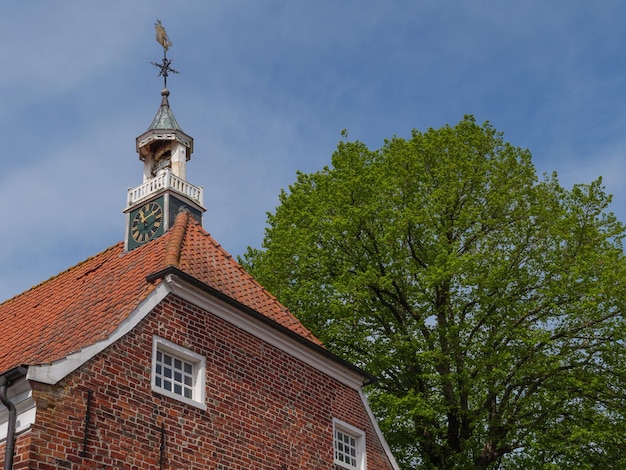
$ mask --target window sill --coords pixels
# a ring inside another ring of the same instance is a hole
[[[207,408],[206,404],[193,400],[163,389],[157,387],[153,385],[151,388],[153,392],[157,394],[162,395],[175,400],[192,406],[206,412]]]

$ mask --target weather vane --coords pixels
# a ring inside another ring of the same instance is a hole
[[[167,79],[169,72],[177,74],[180,73],[171,67],[172,59],[167,59],[167,51],[172,45],[172,44],[160,20],[157,19],[156,24],[155,22],[156,38],[157,42],[163,46],[163,58],[161,63],[151,62],[152,64],[160,69],[158,76],[163,76],[164,80],[164,88],[167,88]]]

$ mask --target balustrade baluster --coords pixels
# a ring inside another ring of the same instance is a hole
[[[199,188],[192,185],[184,180],[173,174],[169,168],[137,187],[128,189],[127,204],[129,206],[140,200],[148,197],[152,194],[163,189],[172,189],[186,195],[191,199],[202,205],[203,197],[203,188]]]

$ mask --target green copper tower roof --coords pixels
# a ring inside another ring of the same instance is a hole
[[[169,104],[168,97],[170,93],[168,89],[166,88],[161,91],[162,98],[161,105],[148,130],[155,129],[165,129],[180,130],[182,131],[171,110]]]
[[[168,144],[175,140],[186,148],[186,159],[189,160],[193,150],[193,138],[184,133],[173,114],[170,108],[168,98],[170,93],[168,89],[164,88],[161,93],[162,99],[159,109],[148,129],[140,136],[136,138],[136,149],[139,154],[140,159],[144,162],[147,157],[153,158],[157,148],[161,144]]]

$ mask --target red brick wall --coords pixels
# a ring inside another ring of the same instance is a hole
[[[18,436],[18,439],[16,443],[15,454],[13,464],[13,470],[20,470],[29,469],[30,443],[31,432],[27,431]],[[5,442],[0,445],[0,459],[1,465],[4,465],[5,449]]]
[[[390,465],[370,424],[357,392],[339,383],[277,349],[219,319],[177,298],[169,297],[130,333],[54,386],[33,383],[33,394],[37,404],[37,421],[30,431],[18,437],[15,468],[47,469],[159,469],[161,429],[163,423],[166,437],[164,469],[235,469],[308,470],[333,469],[332,418],[338,418],[366,432],[368,470],[391,469]],[[204,411],[150,391],[152,339],[155,334],[206,357],[207,410]],[[92,391],[91,422],[86,445],[86,455],[82,457],[88,389]]]

